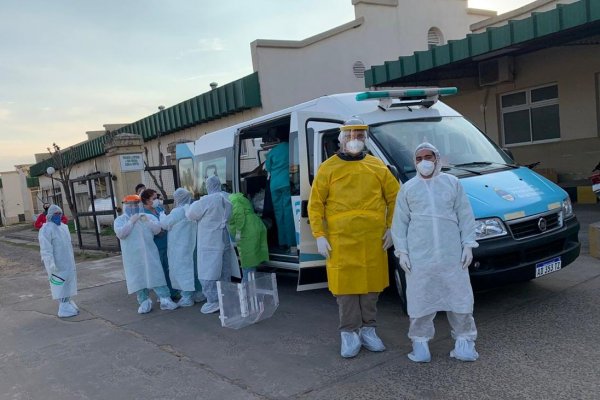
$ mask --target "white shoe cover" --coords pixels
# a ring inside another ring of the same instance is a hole
[[[457,339],[455,343],[455,347],[450,353],[450,357],[452,357],[462,361],[475,361],[478,359],[479,355],[475,349],[474,341],[470,340],[462,339]]]
[[[210,314],[216,312],[220,310],[219,303],[217,302],[213,303],[206,303],[202,306],[201,311],[204,314]]]
[[[70,303],[68,302],[64,303],[60,302],[59,305],[58,313],[58,317],[63,318],[71,317],[74,316],[78,315],[79,311]]]
[[[194,305],[194,300],[191,298],[193,297],[181,297],[181,298],[177,303],[178,307],[190,307]]]
[[[71,299],[70,298],[69,302],[78,312],[79,310],[79,308],[75,302]]]
[[[431,361],[431,356],[428,345],[428,342],[424,341],[413,341],[412,343],[413,347],[413,351],[407,355],[409,359],[414,362],[420,362],[427,363]]]
[[[160,309],[163,310],[174,310],[178,308],[178,304],[172,301],[172,299],[168,297],[163,297],[165,298],[160,298]]]
[[[206,298],[202,292],[196,292],[194,296],[194,300],[197,304],[198,303],[206,301]]]
[[[149,313],[152,309],[152,302],[149,298],[147,299],[141,303],[138,309],[138,313],[141,314]]]
[[[361,338],[361,343],[366,349],[370,351],[377,352],[385,351],[386,347],[376,333],[375,327],[362,327],[359,332],[360,340]]]
[[[341,332],[341,349],[340,353],[342,357],[347,358],[351,358],[356,356],[359,352],[361,348],[361,340],[359,336],[356,332]]]

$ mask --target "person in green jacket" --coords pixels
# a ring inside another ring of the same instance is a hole
[[[250,202],[242,193],[234,193],[229,196],[229,200],[232,205],[232,214],[229,220],[229,230],[232,235],[235,235],[235,241],[238,249],[243,275],[243,282],[248,281],[248,274],[255,271],[260,264],[269,260],[269,254],[267,240],[266,227],[258,215],[256,215]]]

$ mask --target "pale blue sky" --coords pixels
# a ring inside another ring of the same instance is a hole
[[[132,122],[155,112],[158,105],[170,106],[209,90],[208,84],[213,81],[223,84],[240,78],[252,72],[249,42],[258,39],[280,39],[299,40],[352,20],[355,13],[350,0],[253,0],[249,1],[219,0],[113,0],[91,1],[65,0],[0,0],[0,171],[11,171],[15,164],[34,163],[33,153],[43,152],[54,142],[66,147],[86,139],[85,131],[101,130],[104,123]],[[530,2],[530,0],[469,0],[469,6],[506,11]]]

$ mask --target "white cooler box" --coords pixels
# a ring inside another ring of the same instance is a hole
[[[279,305],[276,277],[275,273],[257,273],[250,273],[248,282],[241,283],[221,282],[217,282],[220,311],[220,319],[223,327],[238,329],[271,317]]]

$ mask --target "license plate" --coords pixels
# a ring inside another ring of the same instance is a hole
[[[536,278],[554,272],[561,270],[561,257],[556,257],[556,258],[543,262],[536,264]]]

